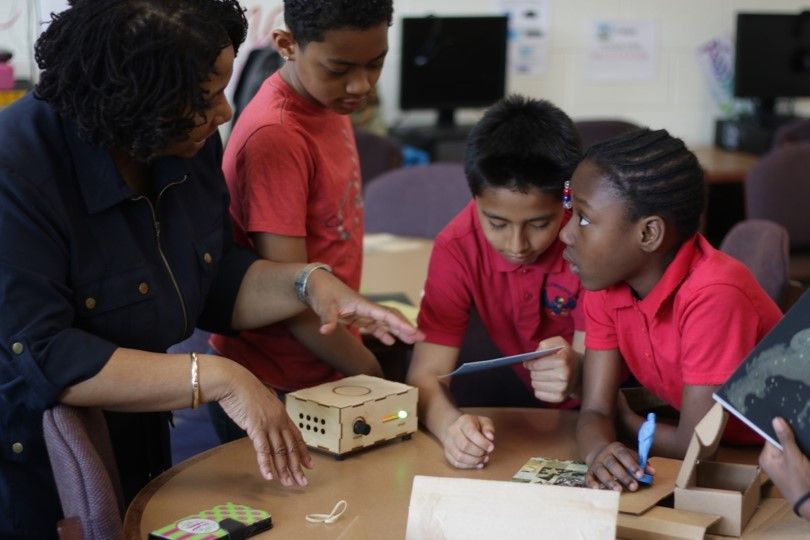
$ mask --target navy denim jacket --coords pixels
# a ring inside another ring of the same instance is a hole
[[[228,194],[220,169],[223,143],[214,135],[194,158],[161,157],[151,164],[157,201],[135,196],[118,173],[109,152],[83,142],[74,123],[58,116],[48,104],[29,95],[0,114],[0,359],[0,519],[26,522],[21,505],[38,504],[34,494],[51,481],[41,431],[41,413],[55,402],[66,387],[96,375],[118,346],[160,352],[188,336],[195,326],[227,333],[241,279],[256,256],[232,245],[228,208]]]

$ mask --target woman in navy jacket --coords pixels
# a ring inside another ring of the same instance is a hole
[[[227,209],[230,200],[219,168],[223,148],[216,128],[231,119],[231,108],[223,95],[248,24],[236,0],[73,0],[69,9],[56,16],[36,44],[36,58],[43,72],[34,93],[0,113],[0,466],[0,538],[54,536],[60,509],[42,437],[41,414],[57,402],[112,410],[108,420],[127,495],[131,497],[148,479],[169,466],[167,415],[159,412],[215,401],[251,436],[262,474],[286,485],[307,484],[302,467],[310,467],[310,457],[297,429],[274,394],[238,364],[217,356],[165,354],[167,347],[186,338],[196,326],[223,333],[258,327],[292,316],[308,306],[320,315],[327,333],[338,323],[364,324],[385,341],[392,342],[390,332],[412,342],[420,334],[389,312],[365,301],[322,268],[264,261],[232,245]]]

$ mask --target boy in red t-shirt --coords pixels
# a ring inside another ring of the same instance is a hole
[[[570,118],[550,103],[513,96],[492,106],[470,133],[465,160],[465,168],[473,199],[438,236],[435,241],[417,325],[428,337],[415,346],[407,381],[419,388],[419,416],[426,426],[442,443],[447,461],[458,468],[482,468],[494,449],[495,429],[490,418],[462,413],[456,404],[448,378],[436,378],[455,369],[472,311],[476,312],[493,343],[507,356],[559,345],[564,348],[553,356],[516,365],[513,370],[484,373],[480,384],[512,388],[495,397],[505,406],[519,396],[535,404],[565,401],[577,385],[580,353],[584,350],[584,329],[579,307],[580,285],[563,260],[558,233],[566,218],[562,200],[563,186],[581,157],[581,140]]]
[[[380,74],[388,48],[387,32],[393,18],[392,0],[367,2],[310,0],[284,0],[285,28],[273,31],[274,46],[286,61],[281,69],[266,80],[240,116],[225,149],[223,168],[232,199],[230,207],[237,243],[248,246],[266,259],[282,262],[322,262],[330,265],[335,275],[355,290],[359,288],[362,262],[363,208],[359,162],[349,115],[364,106]],[[382,376],[382,369],[373,354],[363,345],[356,332],[343,327],[328,336],[320,334],[318,317],[310,310],[295,318],[255,331],[243,331],[238,337],[213,335],[210,344],[219,353],[243,364],[265,384],[280,391],[294,390],[361,373]],[[226,441],[244,435],[213,406],[212,415],[220,439]]]
[[[564,255],[587,291],[584,302],[588,331],[583,369],[583,401],[577,431],[580,452],[588,465],[587,483],[592,487],[636,490],[642,472],[636,452],[617,441],[616,425],[635,435],[644,419],[630,409],[618,391],[626,367],[646,388],[680,412],[677,425],[658,424],[652,454],[683,459],[696,425],[714,403],[711,393],[731,375],[757,343],[781,319],[781,312],[742,263],[713,248],[697,231],[705,202],[705,176],[696,158],[681,141],[663,130],[653,131],[642,129],[592,146],[570,180],[574,213],[559,235],[566,246]],[[724,437],[727,442],[754,442],[753,432],[731,418]]]

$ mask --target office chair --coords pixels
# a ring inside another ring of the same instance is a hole
[[[78,408],[58,404],[43,413],[43,433],[65,519],[59,525],[60,539],[83,538],[87,540],[115,540],[124,538],[122,525],[123,505],[123,494],[105,419],[101,410],[96,408]]]
[[[810,182],[807,177],[806,169],[810,159],[810,140],[776,147],[757,161],[748,172],[745,179],[745,197],[747,217],[753,219],[766,219],[782,225],[788,231],[790,260],[789,274],[791,278],[804,283],[810,282],[810,215],[804,202],[810,200]]]
[[[760,219],[748,219],[735,224],[724,238],[720,246],[720,250],[740,261],[748,267],[764,290],[784,311],[787,307],[791,285],[789,277],[789,235],[784,227],[772,221]]]
[[[399,168],[402,164],[403,158],[401,144],[391,137],[376,134],[361,128],[355,127],[354,132],[361,171],[362,183],[364,190],[368,183],[384,172]]]
[[[454,163],[435,163],[430,165],[402,168],[385,172],[368,185],[365,191],[365,233],[387,233],[433,239],[456,214],[461,211],[472,198],[465,176],[463,165]]]
[[[776,148],[789,144],[800,143],[800,142],[810,140],[810,119],[804,118],[787,123],[778,128],[775,134],[772,146]]]
[[[282,66],[283,62],[278,52],[270,46],[252,49],[241,70],[233,95],[234,111],[231,125],[235,125],[238,117],[248,103],[254,96],[265,80]]]
[[[631,122],[617,119],[588,119],[576,121],[574,123],[582,139],[583,149],[586,149],[596,143],[639,129],[639,126]]]

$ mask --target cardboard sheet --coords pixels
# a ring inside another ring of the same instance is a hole
[[[720,519],[719,516],[682,511],[664,507],[655,507],[641,515],[619,514],[617,526],[617,537],[626,540],[703,540],[708,527]]]
[[[414,477],[407,524],[406,540],[429,539],[459,540],[507,538],[514,540],[545,538],[615,538],[619,497],[616,492],[592,489],[461,478],[447,478],[418,475]]]
[[[643,513],[674,492],[676,478],[682,462],[674,459],[659,457],[653,457],[649,461],[656,471],[654,485],[642,488],[635,492],[622,492],[620,500],[620,512],[638,515]]]

